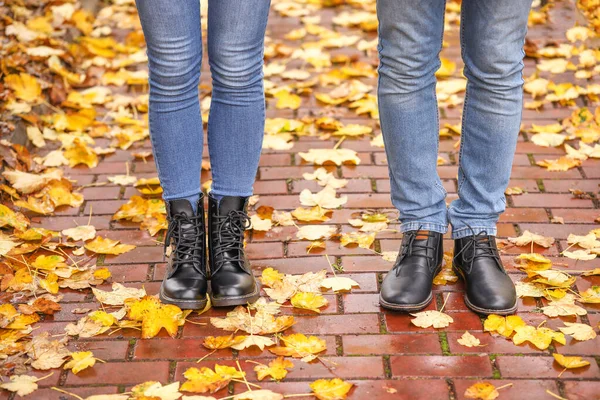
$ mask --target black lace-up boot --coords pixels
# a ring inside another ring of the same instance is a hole
[[[453,267],[457,274],[464,279],[466,287],[465,304],[474,311],[483,314],[497,314],[504,315],[514,313],[517,308],[517,299],[515,286],[502,265],[494,236],[487,235],[486,231],[467,237],[455,240]]]
[[[406,232],[403,237],[400,251],[394,266],[384,279],[381,287],[380,300],[380,305],[387,309],[410,312],[420,310],[426,307],[433,299],[432,291],[433,279],[441,269],[443,258],[443,237],[442,233],[415,230]]]
[[[254,302],[259,298],[260,292],[259,287],[252,273],[251,267],[244,250],[244,233],[251,223],[246,212],[248,197],[224,196],[218,201],[209,195],[209,255],[211,290],[211,301],[215,307],[241,305]]]
[[[161,286],[159,296],[162,302],[176,305],[183,309],[203,309],[207,303],[206,250],[205,240],[204,207],[203,195],[200,196],[196,215],[189,201],[185,199],[167,201],[166,206],[169,225],[165,239],[165,251],[168,255],[167,271]]]

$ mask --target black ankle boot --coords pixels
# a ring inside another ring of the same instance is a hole
[[[189,201],[184,199],[166,201],[167,216],[169,224],[165,240],[165,253],[170,245],[166,274],[160,289],[159,298],[164,303],[176,305],[183,309],[203,309],[207,303],[206,253],[204,215],[204,202],[202,194],[197,207],[196,215]]]
[[[388,309],[408,312],[421,310],[427,306],[433,299],[432,291],[433,279],[441,269],[443,257],[443,234],[435,232],[427,232],[421,233],[417,230],[406,232],[403,237],[400,251],[394,266],[385,278],[381,286],[380,301],[381,306]]]
[[[248,197],[225,196],[219,201],[209,195],[209,253],[211,292],[210,296],[213,305],[217,307],[224,306],[242,305],[256,301],[259,297],[260,293],[259,287],[252,273],[251,267],[244,250],[244,232],[249,226],[250,222],[246,212]]]
[[[468,307],[474,311],[483,314],[510,314],[515,312],[517,308],[517,299],[515,286],[502,265],[494,236],[489,236],[485,231],[465,238],[455,240],[453,266],[456,273],[464,279],[466,287],[465,302]]]

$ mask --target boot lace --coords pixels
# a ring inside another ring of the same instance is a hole
[[[399,276],[401,269],[401,263],[405,258],[414,256],[419,257],[426,258],[428,267],[430,270],[434,259],[433,255],[435,251],[435,246],[428,245],[429,239],[434,237],[433,233],[429,231],[426,233],[420,233],[421,227],[417,230],[404,233],[408,238],[406,242],[402,247],[398,259],[394,268],[397,276]],[[415,242],[417,237],[418,236],[426,236],[426,239],[419,239],[419,242]],[[415,253],[414,250],[421,250],[422,252]],[[421,243],[423,240],[425,244]]]
[[[231,262],[244,263],[244,231],[249,228],[251,224],[248,215],[243,211],[233,210],[223,216],[212,214],[217,224],[218,242],[214,249],[214,256],[216,267],[213,273],[217,272],[221,268],[224,263]]]
[[[164,251],[166,252],[169,245],[174,241],[174,255],[172,264],[174,272],[180,265],[192,263],[193,265],[201,263],[202,251],[202,242],[204,239],[204,230],[199,228],[202,222],[202,216],[198,216],[190,217],[182,213],[173,216],[169,223],[164,243]]]
[[[483,230],[476,234],[472,228],[468,225],[467,225],[470,230],[472,235],[468,239],[467,243],[458,253],[453,256],[455,260],[464,253],[463,257],[466,264],[469,266],[468,271],[472,269],[474,262],[477,258],[490,258],[493,260],[500,270],[505,271],[500,260],[500,256],[496,247],[490,239],[486,230]]]

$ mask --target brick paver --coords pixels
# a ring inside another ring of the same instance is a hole
[[[513,383],[513,387],[502,389],[500,399],[551,399],[549,392],[566,399],[591,399],[600,396],[600,338],[582,343],[567,337],[567,345],[556,344],[543,352],[528,344],[517,346],[507,339],[484,332],[482,318],[465,308],[462,282],[435,287],[435,300],[427,310],[444,309],[455,321],[446,329],[423,329],[412,325],[410,316],[383,310],[378,304],[379,283],[392,264],[370,250],[340,246],[338,241],[328,240],[325,249],[306,252],[307,242],[295,239],[296,227],[277,227],[268,232],[250,232],[246,246],[257,275],[268,266],[293,275],[330,268],[324,254],[343,268],[343,275],[358,281],[361,287],[347,294],[325,295],[330,304],[319,314],[285,307],[284,313],[294,313],[297,323],[285,333],[315,334],[327,341],[326,363],[294,361],[295,367],[282,383],[260,383],[265,388],[286,394],[310,392],[308,384],[318,378],[340,377],[354,384],[350,399],[463,399],[466,388],[483,379],[499,386]],[[185,368],[221,364],[235,366],[235,360],[272,360],[272,354],[255,350],[210,352],[201,346],[205,336],[226,334],[208,323],[211,316],[223,316],[227,310],[212,310],[201,316],[190,316],[190,320],[208,325],[187,323],[173,340],[163,330],[155,339],[141,340],[138,331],[125,330],[88,339],[71,340],[71,350],[89,350],[105,362],[77,374],[57,370],[51,378],[39,382],[41,389],[26,398],[37,399],[64,399],[63,395],[48,388],[53,385],[82,396],[123,392],[139,382],[155,380],[165,383],[183,379]],[[558,239],[548,250],[535,245],[534,250],[551,258],[560,270],[576,270],[576,290],[581,291],[600,283],[598,276],[584,278],[580,273],[600,266],[598,261],[577,262],[559,256],[570,233],[582,235],[598,227],[599,208],[600,160],[586,160],[581,167],[554,173],[535,165],[537,161],[557,158],[565,153],[562,149],[536,146],[525,131],[519,139],[510,186],[523,187],[527,193],[508,197],[508,210],[501,218],[499,228],[501,240],[528,230]],[[68,208],[50,216],[32,216],[33,226],[59,230],[87,223],[89,214],[100,235],[138,246],[124,255],[98,257],[96,262],[112,271],[111,281],[100,287],[108,290],[110,282],[121,282],[131,287],[144,287],[149,294],[156,294],[165,270],[160,233],[155,239],[133,223],[111,221],[113,213],[136,192],[132,187],[124,189],[114,185],[84,188],[85,203],[78,209]],[[372,138],[346,139],[339,147],[357,150],[361,165],[327,166],[337,177],[349,179],[349,184],[338,192],[348,196],[348,202],[342,209],[334,210],[328,223],[337,226],[341,232],[353,231],[347,220],[355,213],[366,210],[392,211],[384,149],[368,144]],[[260,197],[259,205],[270,206],[281,211],[291,211],[300,205],[298,195],[303,189],[318,190],[317,184],[302,179],[302,174],[317,169],[300,158],[299,152],[314,148],[333,148],[338,138],[299,137],[291,150],[264,150],[255,190]],[[157,175],[153,163],[132,158],[131,152],[151,149],[148,140],[128,150],[105,156],[96,168],[67,168],[64,172],[80,185],[106,181],[107,176],[124,173],[124,162],[130,162],[130,172],[139,178]],[[558,1],[548,14],[550,23],[532,26],[528,38],[540,48],[547,44],[566,43],[565,32],[578,17],[572,1]],[[300,118],[304,116],[334,115],[344,123],[359,123],[375,127],[374,134],[381,133],[376,122],[343,107],[326,107],[307,95],[298,111],[276,109],[274,98],[267,99],[267,117]],[[81,317],[70,311],[75,308],[100,308],[91,293],[63,290],[62,311],[39,322],[36,334],[46,331],[61,335],[66,324]],[[529,324],[537,325],[547,320],[546,326],[556,329],[565,321],[589,323],[598,331],[600,305],[586,304],[587,316],[549,318],[538,311],[543,302],[529,298],[520,300],[518,314]],[[454,138],[440,143],[440,155],[450,162],[438,168],[450,200],[456,198],[457,152]],[[533,124],[551,124],[569,116],[575,106],[548,105],[539,111],[525,110],[522,118],[525,130]],[[283,35],[302,26],[298,17],[283,17],[273,9],[268,29],[271,40],[297,48],[299,42],[283,39]],[[345,28],[332,24],[334,15],[355,9],[348,4],[309,13],[320,16],[322,26],[373,41],[376,32],[365,33],[356,28]],[[583,356],[591,366],[562,372],[551,355],[555,353]],[[396,232],[379,233],[373,247],[377,251],[397,251],[402,236]],[[331,51],[335,55],[346,54],[372,66],[377,66],[377,51],[359,51],[353,46]],[[526,276],[514,266],[514,257],[531,249],[507,247],[502,258],[515,282]],[[441,54],[461,65],[456,28],[446,33],[447,46]],[[456,343],[466,329],[481,340],[483,347],[468,348]],[[460,122],[459,107],[442,109],[441,126]],[[575,79],[571,71],[561,75],[540,74],[551,79],[585,85],[599,82]],[[247,390],[243,384],[233,383],[215,395],[222,397]],[[525,59],[527,77],[535,72],[535,59]],[[242,362],[250,381],[257,381],[251,364]],[[583,190],[588,196],[575,198],[570,189]],[[211,84],[205,61],[202,82]],[[376,78],[356,78],[369,85],[376,85]],[[551,223],[552,217],[564,217],[564,224]],[[0,400],[15,399],[5,392],[0,392]],[[107,139],[96,139],[97,146],[107,146]],[[287,68],[306,67],[295,60]],[[446,249],[451,249],[451,240],[445,240]],[[576,106],[587,105],[578,99]],[[280,84],[280,77],[270,77]]]

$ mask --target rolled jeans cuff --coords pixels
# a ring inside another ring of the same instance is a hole
[[[448,226],[446,225],[428,222],[411,221],[407,223],[401,223],[400,228],[400,232],[404,233],[409,231],[420,230],[430,231],[439,233],[444,234],[448,231]]]
[[[452,239],[459,239],[471,236],[476,235],[482,232],[486,232],[487,235],[496,236],[497,234],[497,229],[495,225],[489,226],[477,225],[470,227],[464,227],[452,230]]]

